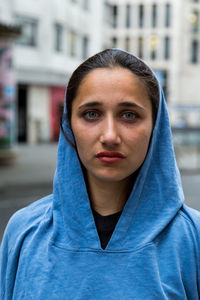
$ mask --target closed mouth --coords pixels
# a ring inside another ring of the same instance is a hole
[[[101,152],[97,154],[96,155],[97,158],[105,157],[112,158],[125,158],[125,157],[122,153],[118,152],[108,151],[103,151],[105,152]]]

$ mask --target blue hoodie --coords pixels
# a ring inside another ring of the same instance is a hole
[[[183,300],[200,300],[200,213],[184,205],[184,197],[179,172],[177,167],[173,149],[171,131],[164,97],[160,87],[160,100],[158,113],[148,153],[135,182],[134,187],[127,201],[107,247],[103,251],[98,235],[88,197],[85,183],[77,153],[68,143],[61,132],[59,140],[57,169],[55,173],[53,193],[17,212],[10,220],[6,229],[1,247],[0,270],[0,300],[46,299],[71,300],[107,299],[120,300],[132,299],[137,300],[160,300],[164,299]],[[68,135],[73,136],[67,120],[64,127]]]

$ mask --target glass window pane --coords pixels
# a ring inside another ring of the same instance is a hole
[[[83,7],[85,10],[89,10],[89,0],[83,0]]]
[[[76,54],[76,49],[77,39],[77,35],[74,31],[70,31],[70,46],[69,44],[70,48],[70,54],[71,56],[75,56]]]
[[[16,42],[22,45],[32,46],[36,46],[37,42],[37,38],[38,24],[36,20],[34,20],[22,17],[17,17],[16,20],[17,24],[21,25],[22,27],[22,33],[20,37]]]
[[[170,58],[170,38],[169,37],[165,37],[164,42],[164,57],[166,60]]]
[[[113,20],[112,24],[115,29],[117,26],[118,11],[118,9],[117,5],[113,5],[112,8],[112,12]]]
[[[89,56],[88,52],[89,48],[88,50],[89,46],[89,38],[86,36],[84,36],[82,42],[83,42],[83,46],[82,50],[83,48],[82,52],[83,50],[82,55],[83,59],[89,58],[87,57]]]
[[[139,26],[141,29],[144,25],[144,5],[140,4],[142,5],[139,5]]]
[[[111,40],[111,41],[112,46],[110,47],[116,48],[117,46],[117,38],[115,37],[114,36]]]
[[[55,50],[57,51],[61,51],[62,49],[62,39],[63,29],[61,25],[59,24],[55,24]]]
[[[143,39],[144,38],[140,37],[138,39],[138,56],[141,58],[143,58]]]
[[[190,16],[191,29],[193,33],[198,33],[199,29],[199,12],[197,11],[193,11]]]
[[[126,26],[128,29],[131,25],[131,7],[128,3],[128,5],[126,5]]]
[[[198,62],[198,58],[199,44],[197,40],[193,40],[191,44],[191,61],[192,63],[196,63]]]
[[[155,3],[152,7],[152,27],[156,27],[157,25],[157,6]]]
[[[171,23],[171,5],[170,4],[166,4],[165,9],[165,27],[170,27]]]
[[[130,51],[130,39],[131,38],[127,37],[125,39],[125,49],[126,51]]]

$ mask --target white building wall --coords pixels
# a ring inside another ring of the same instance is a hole
[[[90,56],[102,50],[103,50],[104,40],[104,29],[103,31],[104,25],[104,1],[102,0],[98,1],[90,0],[91,12],[89,10],[87,13],[89,17],[90,15],[91,20],[87,22],[88,24],[88,32],[90,32],[90,37],[91,45],[89,51],[89,56]]]
[[[16,45],[15,50],[15,57],[16,67],[20,81],[23,79],[23,72],[24,74],[24,81],[27,77],[27,70],[30,70],[29,78],[32,70],[34,75],[37,70],[38,72],[38,81],[42,83],[47,71],[48,75],[50,73],[49,82],[50,84],[57,79],[53,75],[58,75],[60,84],[66,84],[66,75],[69,75],[82,60],[82,50],[81,39],[83,35],[87,35],[89,39],[89,43],[88,56],[102,50],[103,40],[102,28],[103,10],[103,0],[99,1],[90,0],[89,9],[87,10],[83,9],[82,2],[73,3],[69,1],[63,0],[58,1],[54,0],[37,1],[15,0],[14,13],[17,16],[27,16],[38,20],[38,46],[34,47],[27,47],[20,45]],[[63,48],[61,52],[56,52],[54,48],[54,24],[57,22],[63,26]],[[70,56],[69,51],[70,44],[69,37],[70,29],[77,33],[77,53],[74,57]],[[35,76],[33,76],[32,81],[35,81]],[[48,79],[44,82],[48,84]]]
[[[191,41],[194,36],[191,32],[191,14],[194,9],[198,10],[200,19],[200,2],[196,3],[190,0],[179,0],[175,1],[171,0],[120,0],[106,0],[111,5],[119,5],[119,20],[117,28],[111,28],[107,30],[106,38],[111,41],[113,37],[117,38],[118,42],[116,46],[125,50],[125,42],[123,41],[127,35],[131,37],[131,47],[130,52],[138,55],[139,47],[138,38],[142,36],[144,45],[143,54],[143,59],[155,70],[164,70],[167,74],[167,98],[170,109],[171,118],[175,125],[177,113],[180,109],[180,114],[183,114],[182,106],[188,106],[189,110],[187,120],[188,125],[200,124],[197,120],[200,116],[193,110],[200,109],[200,74],[200,51],[199,54],[199,62],[194,64],[190,62],[191,50]],[[132,9],[131,13],[132,17],[132,28],[125,28],[125,7],[127,3],[131,5]],[[171,41],[170,58],[166,60],[164,57],[164,37],[169,37]],[[151,59],[151,36],[157,36],[157,56],[155,60]],[[171,5],[171,23],[170,27],[165,27],[165,6],[167,3]],[[138,28],[139,16],[138,9],[140,4],[144,4],[144,27]],[[153,4],[157,4],[157,25],[154,29],[152,26],[151,13]],[[196,36],[199,42],[199,52],[200,50],[200,20],[199,23],[198,37]]]
[[[183,105],[189,104],[192,105],[198,104],[200,107],[200,3],[192,3],[185,0],[185,4],[183,7],[183,12],[182,29],[183,27],[182,36],[182,44],[185,50],[180,53],[182,60],[181,70],[180,85],[183,88],[180,88],[180,98]],[[194,37],[199,43],[199,62],[196,64],[191,64],[190,60],[190,56],[191,48],[191,42]],[[197,33],[193,34],[191,28],[191,15],[194,9],[199,12],[199,29]]]
[[[0,2],[0,23],[12,24],[13,23],[12,8],[12,1],[4,1],[6,0],[2,1],[2,0]]]
[[[6,23],[15,23],[23,18],[37,21],[37,27],[36,46],[24,45],[16,43],[14,47],[14,64],[17,83],[27,86],[28,90],[27,96],[28,110],[28,142],[33,143],[39,141],[48,141],[50,138],[49,107],[51,104],[51,96],[49,90],[51,86],[61,87],[66,86],[68,80],[73,70],[87,57],[83,57],[83,35],[88,37],[88,45],[87,58],[103,49],[104,36],[103,27],[103,16],[104,0],[88,0],[88,8],[84,8],[84,0],[78,0],[74,2],[70,0],[44,0],[40,1],[30,0],[0,0],[0,22],[6,20]],[[56,23],[62,26],[63,30],[62,41],[62,49],[58,52],[55,48],[55,25]],[[71,45],[70,34],[71,30],[76,33],[77,39],[75,55],[71,56],[70,49]]]
[[[69,0],[45,0],[41,1],[29,0],[0,0],[0,21],[4,19],[12,23],[17,15],[32,18],[38,20],[38,39],[36,47],[16,45],[14,49],[14,61],[16,72],[18,82],[36,86],[41,85],[47,86],[56,85],[60,86],[65,85],[69,76],[76,66],[83,60],[81,39],[83,35],[87,35],[89,39],[89,43],[88,56],[89,56],[103,49],[103,47],[112,47],[111,41],[113,37],[117,38],[117,47],[125,49],[125,38],[130,37],[130,51],[138,56],[138,38],[142,37],[144,41],[143,58],[155,70],[163,70],[167,72],[168,77],[167,81],[168,87],[168,103],[170,107],[193,106],[197,107],[200,106],[200,86],[199,82],[200,66],[200,57],[198,63],[194,64],[190,63],[191,39],[195,36],[191,32],[191,14],[194,8],[200,11],[200,3],[195,3],[190,0],[139,0],[107,0],[108,5],[118,5],[118,17],[117,28],[111,28],[106,22],[103,27],[104,13],[103,8],[104,0],[89,0],[89,9],[83,9],[83,0],[78,0],[76,4]],[[57,22],[63,26],[63,47],[61,52],[55,52],[54,41],[54,24]],[[75,57],[70,55],[70,33],[71,29],[77,33],[77,49]],[[171,40],[171,54],[170,59],[164,60],[164,39],[167,35]],[[165,14],[165,3],[171,4],[171,25],[168,29],[164,26]],[[157,4],[158,19],[156,28],[152,28],[151,19],[151,10],[153,4]],[[151,36],[157,36],[157,59],[151,60]],[[140,4],[144,4],[144,28],[138,28],[138,8]],[[126,4],[131,5],[131,27],[126,29]],[[200,28],[196,36],[199,42],[200,48]],[[189,119],[196,119],[192,115]]]

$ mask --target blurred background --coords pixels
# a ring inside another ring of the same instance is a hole
[[[0,0],[0,7],[0,241],[4,229],[11,215],[18,209],[52,192],[53,177],[56,166],[57,142],[59,134],[59,124],[63,109],[66,84],[73,70],[86,58],[106,48],[116,47],[129,51],[143,59],[151,66],[157,75],[164,90],[169,111],[177,160],[181,173],[187,204],[200,210],[200,53],[200,0],[57,0]]]

